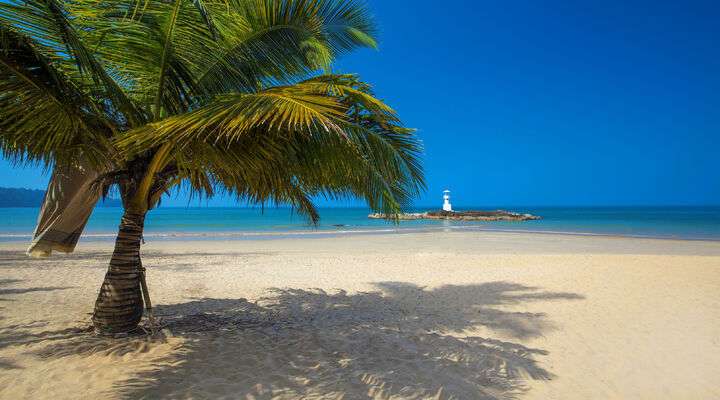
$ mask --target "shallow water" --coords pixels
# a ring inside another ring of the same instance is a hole
[[[317,227],[311,226],[306,219],[287,208],[167,208],[152,210],[146,222],[146,237],[165,238],[225,239],[230,238],[277,238],[338,235],[345,234],[447,230],[483,230],[545,232],[707,240],[720,240],[720,207],[511,207],[512,211],[532,213],[544,218],[538,221],[509,222],[445,221],[430,220],[414,221],[401,221],[399,225],[381,220],[374,220],[367,218],[369,210],[362,208],[328,208],[320,210],[322,219]],[[0,241],[21,241],[30,239],[37,218],[38,208],[0,208]],[[118,208],[107,208],[99,207],[94,212],[85,231],[86,240],[110,240],[114,238],[122,210]],[[504,207],[470,207],[467,209],[496,209]]]

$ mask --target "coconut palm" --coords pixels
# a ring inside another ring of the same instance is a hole
[[[403,127],[395,112],[371,93],[370,86],[354,75],[330,74],[332,61],[357,47],[375,47],[374,27],[365,5],[351,0],[7,0],[0,4],[0,146],[5,156],[25,164],[41,164],[65,171],[92,171],[93,183],[104,192],[116,189],[125,205],[113,254],[95,306],[93,322],[98,333],[127,332],[136,328],[143,314],[140,250],[145,216],[169,190],[180,187],[208,197],[223,191],[253,204],[289,204],[315,223],[319,218],[313,198],[363,198],[372,209],[391,215],[399,213],[424,186],[419,158],[420,144],[410,129]]]

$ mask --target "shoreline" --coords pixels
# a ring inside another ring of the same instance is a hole
[[[472,225],[456,225],[454,226],[433,226],[394,228],[358,227],[354,229],[318,229],[275,231],[235,231],[157,232],[145,232],[144,238],[164,241],[181,240],[194,241],[221,240],[267,240],[317,238],[326,238],[350,236],[385,235],[403,235],[421,233],[450,232],[480,232],[522,234],[556,235],[567,236],[620,238],[679,241],[720,242],[720,238],[710,237],[677,236],[665,235],[608,233],[602,232],[556,230],[495,228]],[[92,242],[106,242],[116,239],[116,232],[99,232],[81,234],[81,240]],[[32,234],[10,233],[0,233],[0,243],[17,243],[32,240]]]
[[[303,256],[317,252],[325,253],[324,246],[328,246],[335,251],[355,252],[358,246],[364,246],[373,253],[391,255],[397,249],[415,248],[419,252],[431,252],[446,248],[451,251],[478,256],[503,254],[544,256],[581,253],[591,255],[602,254],[674,255],[708,257],[720,256],[720,241],[616,236],[612,235],[592,235],[534,232],[474,230],[452,230],[448,231],[393,232],[328,235],[324,234],[288,236],[289,235],[230,237],[196,237],[178,236],[146,237],[141,249],[143,257],[156,255],[170,249],[179,250],[183,253],[196,251],[201,255],[207,252],[241,256],[245,250],[251,253],[266,251],[273,252],[280,250]],[[81,239],[73,253],[54,252],[50,258],[40,258],[50,266],[55,259],[71,259],[91,251],[99,257],[100,265],[104,267],[107,258],[111,255],[115,238],[108,236],[101,239]],[[0,241],[0,252],[17,252],[19,261],[31,258],[25,254],[29,241]]]

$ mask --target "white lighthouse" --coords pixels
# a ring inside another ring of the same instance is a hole
[[[443,201],[444,199],[443,206],[443,211],[452,212],[452,206],[450,202],[450,191],[448,190],[444,190],[443,193]]]

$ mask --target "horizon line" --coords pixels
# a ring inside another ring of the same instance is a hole
[[[545,205],[475,205],[454,207],[459,210],[466,210],[470,208],[492,209],[505,208],[624,208],[651,208],[674,207],[686,207],[690,208],[705,207],[720,207],[720,204],[592,204],[588,205],[568,204],[547,204]],[[153,209],[163,208],[168,209],[261,209],[293,209],[293,207],[284,205],[279,206],[243,205],[197,205],[189,206],[176,205],[164,206],[162,205]],[[371,210],[371,208],[364,206],[318,206],[317,209],[364,209]],[[42,206],[1,206],[0,209],[38,209]],[[441,206],[419,205],[411,207],[414,209],[420,208],[435,209],[433,208],[441,209]],[[95,208],[124,208],[121,206],[103,205],[101,200]]]

